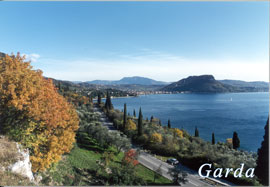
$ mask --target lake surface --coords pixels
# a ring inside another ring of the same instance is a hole
[[[115,109],[123,110],[124,103],[127,103],[127,111],[132,115],[135,108],[137,116],[141,106],[144,120],[147,116],[149,120],[152,115],[157,118],[161,119],[162,125],[167,125],[168,118],[169,120],[170,118],[172,127],[185,128],[190,134],[194,135],[195,125],[198,128],[200,137],[206,140],[211,141],[212,132],[214,132],[216,141],[220,141],[225,142],[227,138],[232,138],[233,132],[236,131],[240,140],[240,148],[246,150],[256,152],[261,145],[264,133],[264,127],[266,123],[269,111],[269,93],[266,92],[262,93],[235,93],[213,94],[171,94],[149,95],[144,95],[137,97],[111,99]]]

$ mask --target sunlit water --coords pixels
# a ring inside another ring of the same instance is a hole
[[[162,125],[166,125],[169,118],[173,127],[183,128],[193,135],[194,133],[195,126],[198,127],[200,137],[206,140],[211,141],[212,132],[214,132],[216,141],[220,141],[225,142],[227,138],[232,138],[233,132],[236,131],[240,139],[240,148],[249,151],[256,151],[260,147],[264,132],[264,128],[268,116],[269,108],[269,93],[227,93],[223,94],[172,94],[148,95],[136,97],[111,99],[115,108],[122,110],[125,102],[127,105],[127,111],[132,115],[135,108],[137,116],[138,114],[139,107],[142,107],[143,116],[144,118],[153,116],[161,119]]]

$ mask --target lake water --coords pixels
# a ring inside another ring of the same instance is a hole
[[[166,125],[169,118],[173,127],[183,128],[193,135],[194,135],[195,125],[198,128],[200,137],[206,140],[211,141],[212,132],[214,132],[216,141],[220,141],[225,142],[227,138],[232,138],[233,132],[236,131],[240,140],[240,148],[246,150],[255,152],[260,146],[263,139],[264,131],[264,127],[266,123],[269,111],[269,93],[235,93],[213,94],[171,94],[149,95],[145,95],[137,97],[123,98],[118,98],[112,99],[112,101],[114,108],[122,110],[125,102],[127,105],[127,111],[132,115],[135,108],[137,116],[141,106],[144,119],[148,116],[149,120],[152,115],[157,118],[161,119],[162,125]]]

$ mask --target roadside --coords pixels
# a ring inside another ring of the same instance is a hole
[[[170,180],[173,180],[173,178],[169,172],[171,170],[175,167],[183,172],[187,173],[187,178],[188,182],[182,185],[191,186],[210,186],[214,184],[215,183],[201,178],[196,171],[190,169],[180,164],[176,166],[169,165],[169,164],[159,159],[155,158],[155,156],[150,154],[145,151],[140,149],[139,146],[132,144],[132,148],[138,150],[139,154],[138,157],[138,161],[143,165],[151,170],[155,172],[157,172],[164,177]],[[119,132],[113,125],[113,123],[109,121],[105,114],[100,109],[95,106],[94,107],[94,112],[96,112],[100,114],[100,122],[110,130],[108,131],[114,131]],[[220,184],[229,185],[231,186],[233,184],[223,181],[221,181],[214,179],[216,182],[220,182]]]

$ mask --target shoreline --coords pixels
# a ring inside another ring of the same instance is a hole
[[[248,93],[269,93],[270,95],[270,92],[265,92],[261,91],[263,92],[222,92],[218,93],[204,92],[193,92],[177,93],[155,93],[143,94],[139,94],[136,96],[127,96],[115,97],[111,96],[111,99],[126,98],[130,98],[143,96],[150,95],[169,95],[184,94],[200,94],[202,95],[209,94],[213,95],[218,94],[233,94]],[[104,98],[100,98],[102,99],[106,99],[106,97],[102,97]],[[93,99],[93,101],[95,101],[98,99]]]

